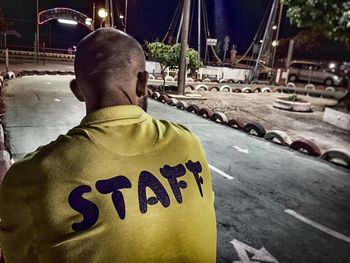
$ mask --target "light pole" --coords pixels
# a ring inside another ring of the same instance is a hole
[[[39,28],[39,16],[38,18],[39,12],[39,0],[37,0],[36,3],[36,10],[37,8],[36,17],[36,40],[35,38],[36,52],[35,61],[37,64],[37,60],[39,53],[40,49],[40,45]]]
[[[127,23],[128,9],[128,0],[125,0],[125,12],[124,16],[125,18],[124,22],[125,26],[125,33],[127,30]]]

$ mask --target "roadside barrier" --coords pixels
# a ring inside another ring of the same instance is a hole
[[[237,119],[230,119],[228,122],[228,126],[229,126],[236,129],[241,130],[243,130],[244,126],[245,126],[243,122],[241,120]]]
[[[279,144],[283,146],[289,146],[292,142],[290,138],[287,133],[284,132],[279,130],[271,130],[273,131],[268,131],[264,137],[265,140]]]
[[[310,155],[310,156],[319,157],[321,156],[321,152],[319,148],[316,144],[309,140],[305,139],[301,139],[294,141],[290,146],[290,148],[303,153]]]
[[[197,114],[202,117],[206,118],[211,119],[212,115],[214,114],[213,111],[209,108],[208,108],[204,107],[206,108],[201,108],[198,112]]]
[[[197,114],[198,113],[200,109],[197,105],[193,104],[192,104],[188,106],[186,110],[191,113]]]
[[[228,119],[226,115],[224,113],[220,112],[215,112],[211,117],[211,119],[212,121],[224,124],[227,124],[228,123]]]
[[[335,164],[344,166],[348,168],[350,168],[350,153],[343,150],[337,149],[330,149],[321,156],[321,159]]]
[[[266,134],[266,131],[264,127],[260,124],[256,122],[251,122],[253,123],[248,123],[244,126],[243,131],[250,134],[255,135],[255,136],[263,138]]]

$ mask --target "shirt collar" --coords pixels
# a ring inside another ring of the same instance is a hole
[[[95,124],[100,124],[106,122],[113,122],[117,121],[118,124],[124,125],[138,123],[144,121],[148,116],[143,109],[138,106],[132,105],[124,105],[120,106],[114,106],[100,109],[96,111],[90,113],[84,117],[80,124],[82,126],[87,126]]]

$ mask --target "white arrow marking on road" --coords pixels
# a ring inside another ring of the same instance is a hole
[[[344,235],[327,227],[322,225],[307,218],[303,216],[292,210],[288,209],[284,211],[286,212],[286,213],[305,223],[311,226],[334,237],[344,241],[350,243],[350,237]]]
[[[240,261],[234,261],[234,263],[258,263],[261,261],[265,262],[278,263],[278,261],[263,247],[259,250],[256,249],[251,247],[246,244],[235,239],[230,242],[231,243],[232,243],[240,259]],[[248,252],[254,255],[254,256],[250,259],[247,253]],[[252,258],[255,261],[251,261]]]
[[[249,154],[249,153],[248,149],[244,149],[237,146],[232,146],[239,152],[240,152],[244,153]]]
[[[232,180],[235,178],[231,176],[222,171],[215,167],[209,164],[209,168],[214,171],[226,178],[230,180]]]

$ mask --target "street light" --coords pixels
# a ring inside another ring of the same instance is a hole
[[[119,16],[120,19],[124,19],[124,16],[122,15]]]
[[[273,25],[272,28],[273,30],[277,30],[277,25]]]
[[[103,19],[105,19],[108,15],[108,13],[107,9],[103,8],[100,8],[98,12],[99,17]]]
[[[108,15],[108,10],[104,8],[100,8],[98,12],[98,15],[101,19],[100,24],[101,29],[102,27],[102,23],[104,22]]]
[[[274,40],[272,43],[273,48],[274,47],[277,47],[279,45],[279,41],[278,40]]]

